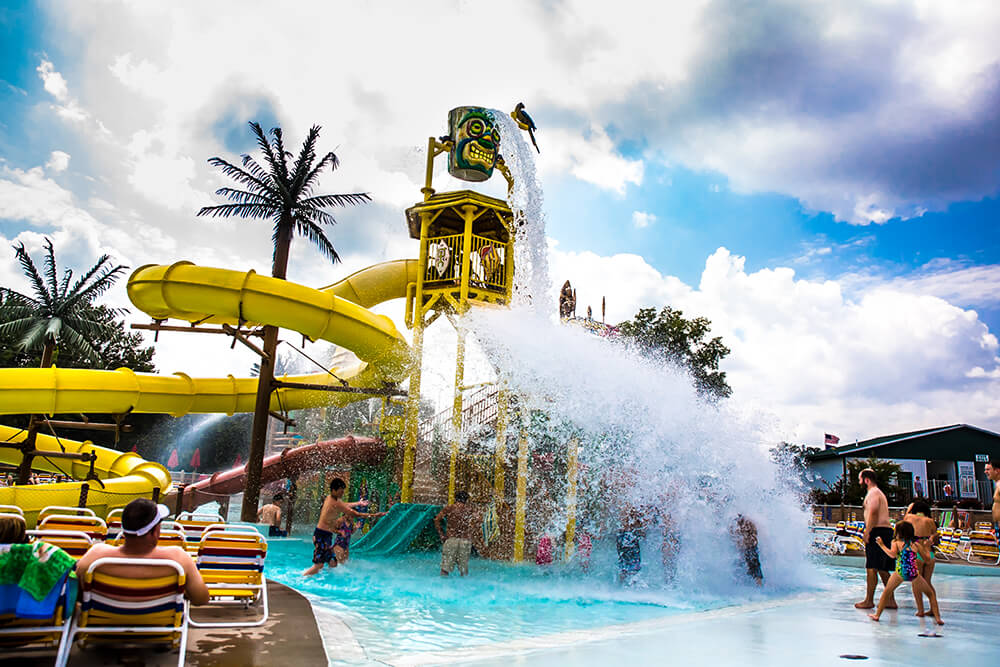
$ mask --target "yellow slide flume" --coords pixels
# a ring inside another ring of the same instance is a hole
[[[297,331],[314,340],[322,339],[353,351],[360,361],[349,368],[333,368],[334,375],[356,387],[378,387],[399,382],[409,374],[410,361],[409,348],[391,320],[367,309],[388,300],[404,297],[416,277],[417,263],[413,260],[399,260],[368,267],[324,289],[319,290],[255,273],[197,266],[188,262],[143,266],[133,272],[126,289],[134,305],[157,320],[174,319],[245,327],[267,324]],[[109,371],[52,368],[46,369],[0,369],[0,414],[123,413],[129,412],[174,414],[251,412],[254,408],[257,378],[193,378],[183,373],[168,375],[136,373],[128,369]],[[281,388],[272,396],[272,409],[286,410],[340,404],[362,399],[365,395]],[[149,495],[153,483],[146,474],[134,474],[120,465],[108,471],[136,495]],[[323,385],[340,383],[328,373],[281,377],[290,382]],[[111,456],[121,456],[120,452],[60,438],[60,442]],[[22,457],[17,449],[0,448],[0,462],[17,465]],[[37,493],[43,488],[60,486],[67,493],[79,493],[79,483],[31,487]],[[5,503],[13,490],[0,488],[0,505]],[[41,506],[64,503],[46,499]]]

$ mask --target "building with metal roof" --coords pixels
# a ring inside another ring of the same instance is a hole
[[[902,468],[897,484],[912,495],[926,497],[936,501],[949,497],[958,500],[980,498],[985,508],[992,504],[993,486],[984,473],[985,464],[991,456],[1000,458],[1000,434],[966,424],[955,424],[911,432],[886,435],[838,447],[829,447],[825,450],[806,457],[812,486],[823,489],[841,477],[848,461],[874,457],[896,463]]]

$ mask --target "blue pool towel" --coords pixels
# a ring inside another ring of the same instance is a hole
[[[65,595],[65,609],[72,609],[75,604],[76,594],[76,582],[75,578],[67,582],[70,573],[67,572],[62,578],[42,600],[38,600],[15,584],[6,584],[0,585],[0,615],[13,614],[18,618],[23,619],[42,620],[52,618],[59,603]]]

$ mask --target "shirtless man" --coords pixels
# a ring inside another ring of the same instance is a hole
[[[282,498],[276,495],[271,502],[261,507],[258,511],[258,521],[268,524],[268,537],[287,537],[286,533],[280,529],[280,523],[282,514],[280,506],[276,503]]]
[[[322,570],[324,563],[332,568],[347,561],[349,554],[350,539],[354,529],[354,520],[358,518],[376,518],[384,516],[387,512],[371,513],[358,512],[355,508],[367,506],[368,501],[364,500],[348,503],[341,499],[346,489],[346,484],[341,478],[335,478],[329,483],[330,494],[325,498],[313,538],[314,546],[313,565],[302,573],[304,577],[314,575]]]
[[[157,546],[161,521],[170,513],[166,506],[147,499],[135,499],[124,508],[121,521],[124,543],[118,547],[100,543],[95,544],[81,557],[76,566],[77,575],[82,583],[86,571],[95,560],[102,558],[158,559],[171,560],[181,565],[185,574],[185,596],[194,604],[206,604],[209,599],[209,592],[193,560],[181,546]],[[102,570],[114,575],[137,579],[164,576],[164,568],[153,566],[132,567],[115,565]]]
[[[889,579],[889,573],[895,569],[895,562],[878,545],[875,539],[881,537],[884,544],[889,544],[893,538],[893,530],[890,522],[887,498],[878,486],[875,473],[871,468],[860,471],[858,482],[868,490],[863,504],[865,525],[863,539],[866,546],[866,597],[854,606],[859,609],[870,609],[875,607],[874,596],[879,577],[885,586]],[[887,601],[886,608],[893,609],[898,608],[893,595]]]
[[[989,460],[985,466],[985,472],[988,477],[995,485],[993,497],[992,512],[992,517],[995,534],[1000,535],[1000,504],[1000,459],[991,455]]]
[[[440,571],[441,576],[448,576],[457,564],[461,576],[467,575],[472,542],[477,537],[477,514],[473,508],[468,505],[469,495],[466,491],[456,491],[455,496],[455,503],[447,505],[434,517],[434,525],[443,543]],[[446,520],[446,528],[443,532],[441,525],[442,520]]]

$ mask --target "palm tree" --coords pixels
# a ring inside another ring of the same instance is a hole
[[[73,283],[73,271],[66,269],[59,278],[52,242],[46,237],[43,273],[39,271],[22,243],[13,247],[18,260],[35,296],[29,296],[8,288],[0,287],[0,336],[13,338],[15,349],[31,353],[41,349],[41,368],[49,367],[57,348],[62,345],[72,350],[76,356],[98,361],[102,357],[92,341],[108,335],[109,320],[98,318],[92,303],[113,285],[127,268],[123,265],[111,266],[109,254],[102,255],[95,264]],[[32,416],[26,437],[22,444],[23,457],[19,470],[19,484],[28,483],[39,418]],[[126,310],[107,308],[115,316],[124,314]]]
[[[367,193],[314,195],[312,191],[324,169],[336,170],[340,162],[334,152],[328,152],[317,161],[316,144],[321,128],[315,125],[309,130],[297,158],[285,150],[281,128],[272,128],[270,141],[258,123],[249,122],[251,130],[263,155],[264,167],[249,154],[242,155],[242,168],[216,156],[207,161],[246,189],[224,188],[217,189],[216,194],[225,197],[230,203],[204,207],[198,212],[198,216],[260,218],[273,220],[272,240],[274,245],[272,276],[284,280],[286,276],[291,239],[296,233],[312,242],[323,254],[335,263],[340,257],[321,226],[335,224],[336,220],[326,209],[366,203],[372,201]],[[261,471],[265,448],[270,396],[274,388],[274,363],[278,329],[272,326],[264,326],[264,341],[247,472],[247,479],[242,509],[242,520],[255,521],[259,497]]]

